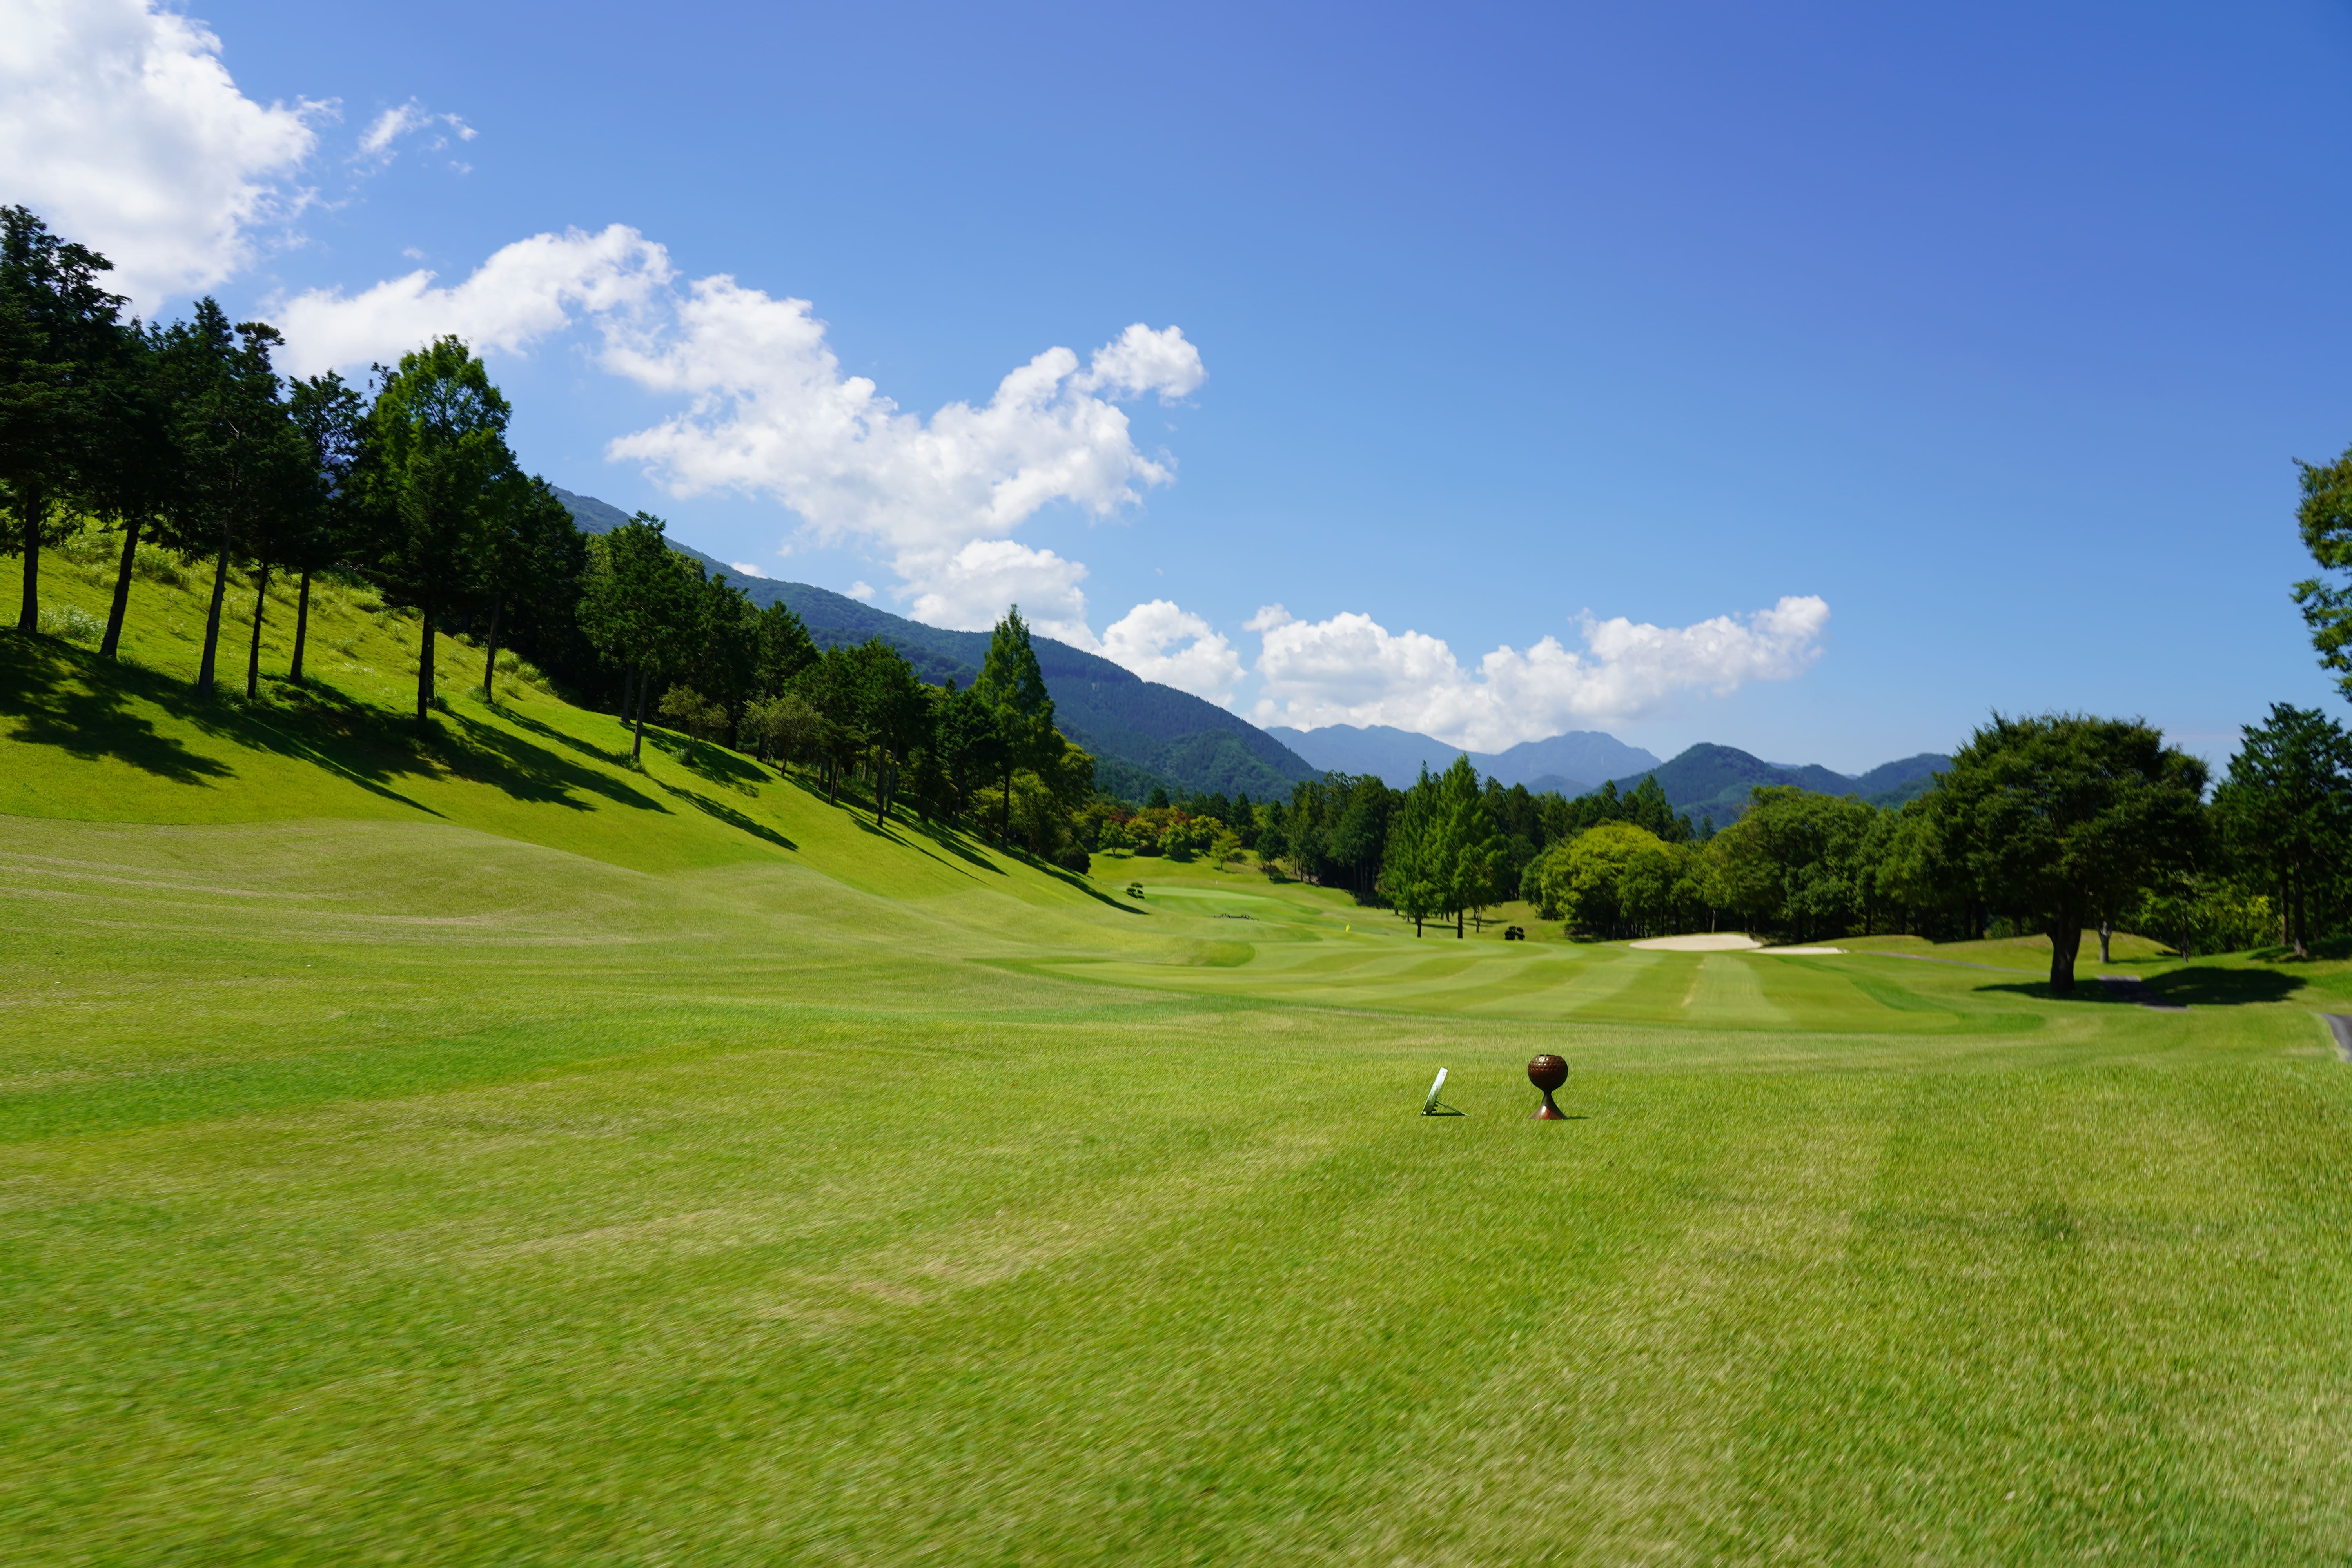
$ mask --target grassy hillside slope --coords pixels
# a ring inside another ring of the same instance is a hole
[[[1430,936],[1307,887],[1139,859],[1068,879],[830,804],[771,771],[668,740],[641,774],[621,765],[619,726],[522,686],[496,710],[457,695],[429,748],[398,722],[404,626],[346,598],[319,691],[199,709],[184,700],[186,599],[142,583],[135,666],[117,673],[70,646],[0,638],[0,1536],[23,1563],[1977,1561],[2328,1562],[2352,1552],[2352,1379],[2342,1352],[2352,1175],[2352,1070],[2333,1058],[2314,1006],[2352,1010],[2344,964],[2179,963],[2128,943],[2117,967],[2192,1004],[2184,1014],[2046,995],[2029,944],[1856,943],[1849,955],[1697,954]],[[1538,1048],[1570,1058],[1569,1123],[1531,1124],[1523,1063]],[[1459,1119],[1413,1113],[1440,1065]]]

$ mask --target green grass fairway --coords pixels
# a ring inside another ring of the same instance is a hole
[[[68,645],[0,637],[0,1551],[9,1564],[727,1563],[2340,1563],[2352,1556],[2352,1087],[2315,1014],[2352,1008],[2346,965],[2170,961],[2135,940],[2116,957],[2188,1012],[2047,996],[2034,943],[1858,942],[1838,956],[1668,952],[1443,935],[1258,874],[1118,858],[1080,879],[827,801],[770,770],[668,737],[631,772],[616,722],[525,688],[494,710],[459,693],[422,750],[398,721],[394,620],[345,603],[318,689],[194,709],[166,592],[142,582],[138,662],[114,672]],[[1533,1124],[1523,1063],[1538,1049],[1570,1058],[1569,1123]],[[1458,1119],[1414,1113],[1439,1066]],[[103,605],[61,558],[49,580]]]

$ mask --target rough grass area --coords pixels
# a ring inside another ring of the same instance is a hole
[[[422,746],[397,721],[398,691],[330,674],[304,699],[194,708],[168,665],[110,671],[69,644],[0,642],[0,1541],[11,1563],[939,1563],[2338,1562],[2352,1552],[2352,1083],[2314,1014],[2345,1005],[2347,964],[2117,958],[2189,1011],[2048,997],[2030,944],[1869,944],[1843,956],[1665,952],[1428,936],[1316,889],[1230,870],[1117,860],[1092,884],[842,806],[747,762],[675,741],[628,772],[615,722],[531,692],[495,710],[458,700]],[[1522,1064],[1539,1048],[1570,1058],[1569,1123],[1532,1124]],[[1438,1066],[1460,1118],[1414,1113]]]

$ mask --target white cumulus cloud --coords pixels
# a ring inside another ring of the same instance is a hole
[[[220,42],[203,24],[143,0],[5,0],[0,6],[0,202],[20,203],[44,216],[55,232],[104,253],[116,266],[110,285],[152,316],[165,300],[207,289],[251,261],[259,232],[289,220],[310,196],[291,182],[317,146],[313,122],[332,108],[310,101],[261,106],[242,94],[219,58]]]
[[[1227,707],[1245,672],[1243,661],[1227,638],[1214,630],[1206,620],[1163,598],[1139,605],[1104,631],[1099,652],[1145,679],[1160,682]]]
[[[1035,631],[1083,647],[1093,648],[1097,642],[1087,625],[1086,596],[1078,584],[1088,575],[1087,566],[1047,551],[1003,539],[979,539],[953,552],[921,550],[901,552],[895,563],[902,576],[923,586],[909,611],[914,618],[936,626],[966,630],[988,629],[1014,603]]]
[[[392,359],[437,334],[454,332],[486,351],[519,352],[583,321],[595,328],[604,368],[684,404],[672,417],[610,442],[609,458],[635,462],[675,496],[721,490],[772,498],[799,515],[806,542],[869,546],[888,561],[917,618],[946,626],[987,626],[1015,601],[1045,633],[1091,648],[1081,563],[1010,537],[1045,506],[1066,502],[1096,518],[1112,515],[1173,477],[1170,461],[1138,448],[1120,402],[1152,395],[1171,401],[1198,391],[1207,372],[1180,328],[1131,324],[1084,361],[1068,347],[1050,347],[1003,376],[985,403],[952,402],[926,416],[902,409],[868,378],[845,374],[809,300],[774,297],[720,274],[680,285],[664,247],[623,225],[596,233],[543,234],[504,247],[465,280],[446,286],[422,268],[352,295],[317,289],[275,304],[275,317],[289,338],[288,363],[299,372]]]
[[[665,247],[617,223],[593,235],[578,230],[537,236],[503,247],[460,283],[439,287],[433,271],[419,269],[347,297],[340,290],[310,290],[271,304],[271,317],[289,340],[284,363],[298,374],[394,360],[438,335],[456,332],[478,350],[518,352],[572,325],[576,311],[614,320],[645,309],[666,291],[674,275]]]
[[[1079,563],[1010,543],[1009,535],[1048,503],[1067,502],[1096,517],[1108,516],[1172,477],[1169,465],[1139,450],[1115,396],[1181,395],[1198,388],[1205,373],[1181,329],[1131,326],[1083,366],[1073,350],[1051,347],[1006,374],[985,403],[951,402],[927,418],[903,410],[868,378],[844,374],[808,300],[774,298],[722,275],[696,281],[660,329],[612,333],[605,363],[649,389],[683,395],[688,406],[667,421],[613,441],[609,456],[637,462],[675,495],[722,489],[771,496],[799,514],[819,542],[863,542],[881,549],[915,599],[914,615],[944,625],[987,624],[1017,590],[1050,634],[1078,640],[1085,615]]]
[[[1830,609],[1818,595],[1783,597],[1772,607],[1742,616],[1723,616],[1679,628],[1582,616],[1582,654],[1549,637],[1524,652],[1501,646],[1466,669],[1444,640],[1412,631],[1393,635],[1367,616],[1349,612],[1318,622],[1298,621],[1276,605],[1267,606],[1249,624],[1264,635],[1258,669],[1264,679],[1254,716],[1257,722],[1312,729],[1333,723],[1394,725],[1473,750],[1498,750],[1581,724],[1638,719],[1680,693],[1696,690],[1725,695],[1749,680],[1790,679],[1817,659]]]

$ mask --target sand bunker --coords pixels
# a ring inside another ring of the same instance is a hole
[[[1829,946],[1801,946],[1768,948],[1746,934],[1719,932],[1665,937],[1633,941],[1627,945],[1638,949],[1677,952],[1717,952],[1752,951],[1788,955],[1831,955],[1843,953],[1844,950]]]

